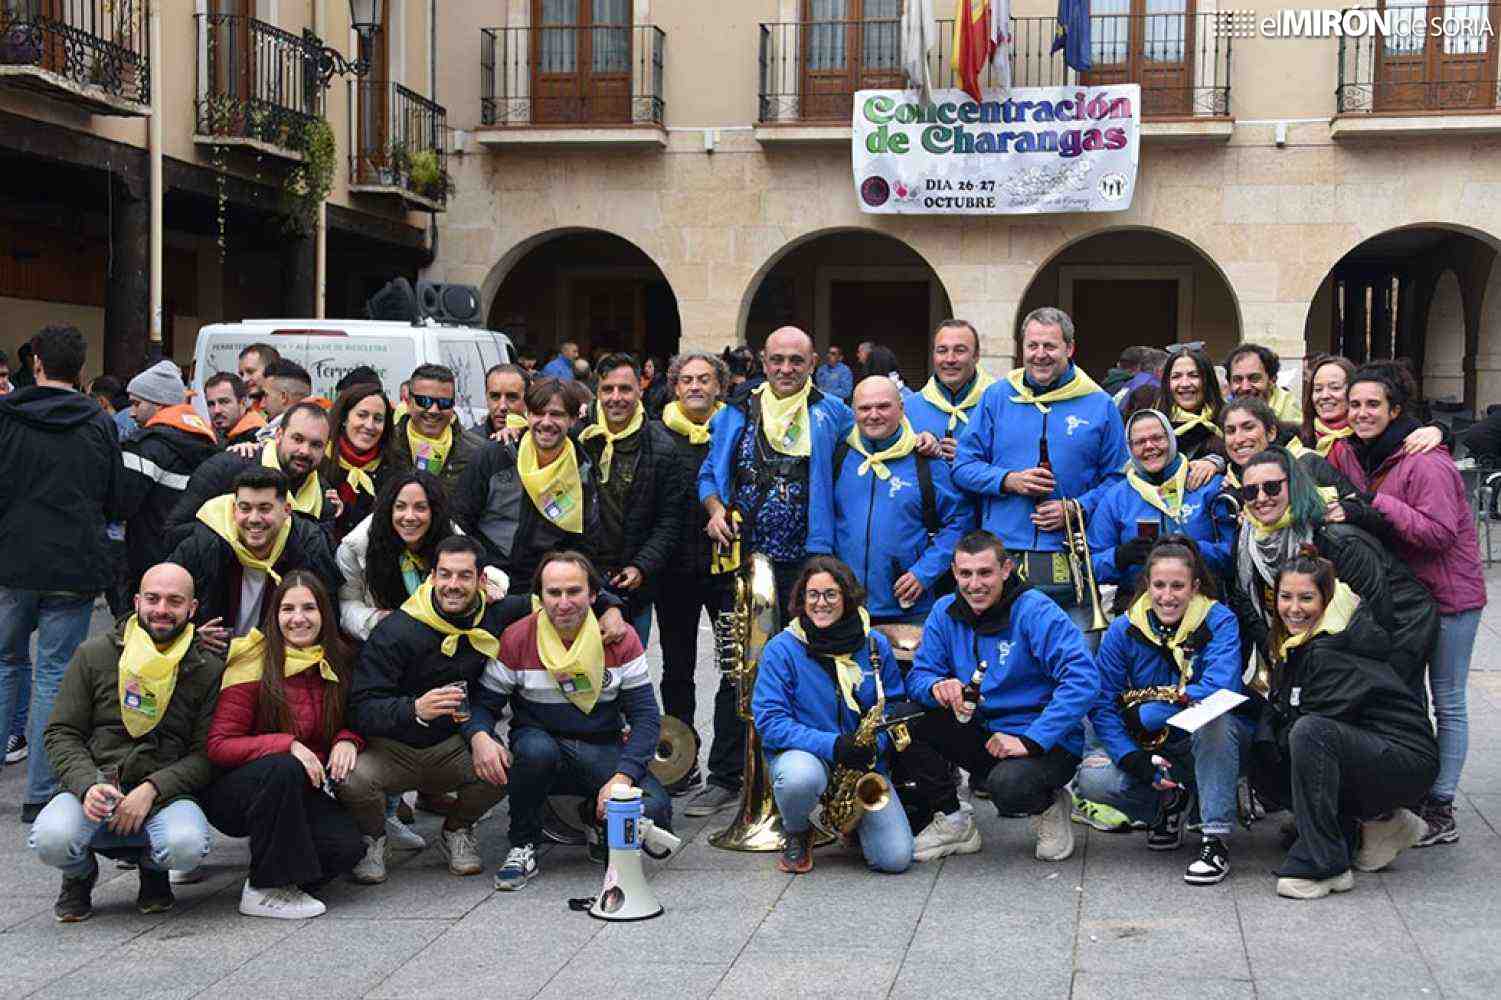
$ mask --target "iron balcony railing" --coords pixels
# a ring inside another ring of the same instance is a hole
[[[1389,2],[1381,9],[1365,7],[1347,9],[1361,11],[1374,29],[1363,34],[1342,33],[1339,39],[1337,109],[1340,114],[1407,114],[1493,111],[1501,106],[1501,88],[1498,83],[1496,26],[1501,23],[1497,4],[1486,2],[1399,5]]]
[[[224,14],[198,14],[199,95],[195,103],[195,134],[218,139],[247,139],[290,150],[300,149],[303,128],[322,113],[323,90],[317,71],[316,57],[322,47],[321,40],[309,33],[300,36],[247,16]]]
[[[355,91],[356,140],[351,153],[351,182],[355,187],[389,189],[410,193],[430,206],[443,207],[453,186],[448,172],[446,108],[399,84],[387,81],[362,79],[352,84]]]
[[[150,65],[148,40],[149,0],[6,0],[0,4],[0,66],[30,65],[75,84],[96,88],[111,96],[143,106],[150,104]]]
[[[1219,37],[1215,13],[1180,12],[1142,15],[1104,14],[1091,17],[1092,71],[1081,74],[1065,66],[1062,51],[1051,53],[1056,21],[1053,17],[1012,18],[1011,85],[1017,87],[1099,85],[1134,83],[1141,85],[1143,117],[1158,119],[1230,116],[1230,37]],[[900,50],[900,22],[894,18],[856,21],[775,22],[761,23],[759,55],[760,91],[759,120],[763,123],[823,121],[846,123],[852,118],[853,94],[860,89],[905,87]],[[959,87],[952,65],[953,21],[938,21],[939,44],[929,61],[935,87]],[[982,87],[997,86],[993,69],[982,75]]]
[[[665,32],[656,26],[635,25],[548,26],[482,28],[481,51],[481,119],[486,126],[543,125],[662,125],[665,106],[663,96]]]

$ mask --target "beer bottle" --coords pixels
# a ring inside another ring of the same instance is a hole
[[[986,668],[986,662],[982,660],[974,671],[969,682],[962,689],[961,705],[955,711],[957,721],[962,725],[968,724],[973,717],[980,700],[980,687]]]
[[[1052,469],[1050,459],[1048,442],[1045,433],[1039,439],[1037,467],[1051,471]]]

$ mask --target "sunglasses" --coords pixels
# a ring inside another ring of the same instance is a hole
[[[1239,494],[1243,502],[1254,502],[1260,493],[1264,491],[1266,497],[1274,498],[1280,495],[1287,479],[1276,479],[1260,484],[1247,484],[1240,487]]]
[[[448,411],[453,409],[455,405],[455,399],[451,397],[440,397],[418,394],[412,394],[410,398],[417,407],[424,410],[435,406],[442,411]]]

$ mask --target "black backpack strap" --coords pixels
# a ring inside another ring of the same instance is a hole
[[[845,460],[852,449],[847,440],[841,440],[836,446],[831,463],[832,473],[831,480],[837,484]]]
[[[930,537],[935,537],[942,528],[936,504],[936,496],[929,457],[916,454],[916,466],[921,499],[923,523],[926,531]]]

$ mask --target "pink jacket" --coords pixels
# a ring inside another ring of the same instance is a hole
[[[1447,449],[1440,448],[1424,454],[1410,455],[1400,448],[1379,467],[1372,485],[1351,448],[1331,450],[1330,461],[1360,489],[1374,492],[1374,506],[1392,526],[1397,552],[1429,590],[1444,615],[1485,607],[1486,592],[1475,521],[1461,477]]]

